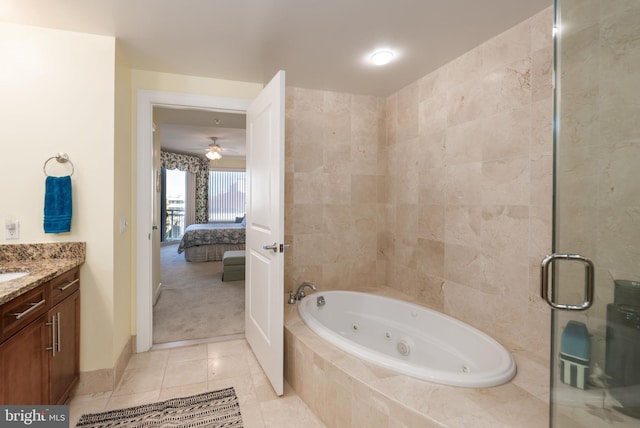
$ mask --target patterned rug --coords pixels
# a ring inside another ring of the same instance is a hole
[[[242,428],[243,424],[235,389],[231,387],[223,390],[204,393],[187,397],[171,399],[161,402],[99,413],[82,415],[76,427],[88,427],[92,428],[105,427],[125,427],[129,428],[140,427],[181,427]]]

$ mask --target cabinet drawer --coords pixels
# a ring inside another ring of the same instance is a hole
[[[79,277],[79,268],[75,268],[69,271],[68,271],[53,279],[47,284],[49,296],[51,303],[50,307],[55,305],[79,289],[80,282]]]
[[[48,308],[45,296],[45,286],[40,286],[6,303],[0,307],[1,324],[1,340],[3,341],[44,313]]]

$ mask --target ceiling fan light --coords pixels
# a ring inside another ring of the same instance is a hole
[[[219,152],[215,151],[210,151],[206,153],[206,157],[211,160],[218,160],[222,158],[222,157]]]
[[[207,153],[206,152],[206,157],[211,160],[218,160],[222,158],[220,151],[222,151],[222,149],[216,142],[218,138],[216,137],[210,137],[210,139],[214,142],[210,144],[209,143],[208,149],[209,149]]]

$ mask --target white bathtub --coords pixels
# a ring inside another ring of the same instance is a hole
[[[505,383],[512,379],[516,372],[516,366],[512,357],[502,345],[484,333],[458,320],[427,308],[398,300],[365,293],[346,291],[325,291],[310,294],[297,304],[299,314],[309,328],[321,337],[341,349],[366,361],[409,376],[441,384],[465,387],[490,387]],[[320,298],[324,299],[324,305],[317,304]]]

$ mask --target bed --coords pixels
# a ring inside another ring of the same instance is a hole
[[[185,260],[189,262],[195,262],[218,261],[222,260],[225,251],[240,250],[245,250],[245,223],[212,223],[210,224],[193,224],[187,227],[178,248],[178,254],[185,253]]]

